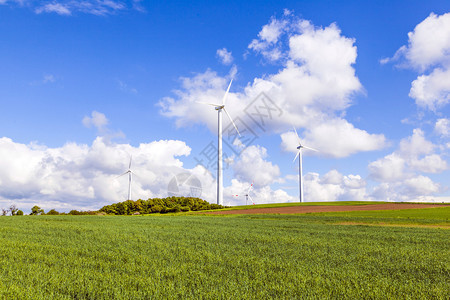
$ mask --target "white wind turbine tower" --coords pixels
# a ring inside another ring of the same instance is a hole
[[[298,151],[293,161],[295,161],[299,156],[299,196],[300,202],[303,202],[304,201],[303,192],[303,181],[302,162],[302,148],[308,149],[314,151],[318,151],[314,149],[303,145],[302,144],[300,139],[294,126],[294,131],[296,135],[298,141],[298,145],[297,147]]]
[[[221,104],[209,103],[198,102],[198,103],[210,105],[215,107],[218,112],[218,158],[217,181],[217,204],[223,205],[223,179],[222,172],[223,174],[222,165],[223,161],[222,152],[222,109],[226,113],[231,122],[239,135],[240,137],[240,133],[238,129],[230,115],[225,108],[226,102],[227,97],[232,83],[232,80],[231,80],[224,96]]]
[[[126,172],[117,177],[118,178],[124,175],[128,174],[129,180],[128,195],[128,199],[126,200],[131,200],[131,192],[132,178],[132,174],[136,175],[135,174],[135,173],[131,171],[132,156],[130,156],[129,168],[128,169]]]
[[[245,195],[244,195],[246,198],[246,206],[248,203],[249,198],[254,206],[255,204],[255,203],[250,195],[250,192],[253,188],[253,181],[252,183],[249,187]],[[234,195],[233,196],[237,197],[240,195]]]

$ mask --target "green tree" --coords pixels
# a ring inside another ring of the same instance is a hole
[[[17,205],[12,204],[10,207],[10,211],[12,216],[16,215],[16,214],[18,210],[16,206]]]
[[[33,206],[31,210],[31,214],[29,215],[39,215],[44,214],[44,210],[39,207],[40,206],[34,205],[36,206]]]
[[[21,216],[25,214],[23,212],[22,210],[18,210],[16,214],[17,216]]]
[[[46,213],[48,214],[46,215],[59,215],[60,213],[54,209],[52,209]]]

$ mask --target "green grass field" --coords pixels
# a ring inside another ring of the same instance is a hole
[[[266,204],[246,205],[229,207],[220,210],[237,210],[252,209],[267,208],[282,207],[305,206],[337,206],[358,205],[362,205],[381,204],[389,202],[375,201],[333,201],[327,202],[321,201],[323,202],[305,202],[301,203],[299,202],[277,203]]]
[[[433,208],[424,210],[330,213],[299,215],[195,216],[186,215],[164,216],[42,216],[0,217],[0,299],[158,299],[162,298],[245,299],[289,298],[342,299],[450,299],[450,233],[448,229],[432,228],[372,226],[360,225],[356,226],[338,225],[343,222],[397,223],[400,219],[402,224],[448,224],[448,208]]]

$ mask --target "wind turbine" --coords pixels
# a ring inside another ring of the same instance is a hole
[[[128,200],[131,200],[131,192],[132,178],[132,174],[136,175],[135,174],[135,173],[131,171],[132,157],[131,155],[130,158],[129,166],[128,170],[126,172],[117,177],[118,178],[124,175],[128,174],[129,179],[128,196]]]
[[[198,102],[198,103],[210,105],[215,107],[218,112],[218,162],[217,167],[218,165],[217,172],[217,204],[223,205],[223,175],[222,165],[223,161],[222,152],[222,110],[224,111],[230,120],[240,137],[241,136],[239,131],[233,120],[230,115],[225,108],[226,102],[227,97],[232,83],[232,80],[231,80],[224,96],[221,104],[210,103]]]
[[[295,128],[294,126],[293,128],[295,133],[298,141],[298,145],[297,147],[298,151],[293,161],[295,161],[299,156],[299,194],[300,202],[302,202],[304,201],[303,192],[303,182],[302,163],[302,148],[308,149],[314,151],[319,151],[312,148],[302,145],[301,141],[299,137]]]
[[[253,188],[253,181],[252,183],[249,187],[245,195],[246,199],[246,206],[248,203],[249,198],[254,206],[255,204],[255,203],[250,195],[250,192]],[[240,195],[234,195],[233,196],[237,197]]]

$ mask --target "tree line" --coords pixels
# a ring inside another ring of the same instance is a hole
[[[69,213],[59,212],[54,209],[49,210],[46,214],[43,209],[36,205],[32,207],[30,215],[96,215],[100,214],[123,215],[142,214],[163,213],[171,213],[193,211],[211,210],[225,208],[224,206],[210,203],[199,198],[189,197],[169,197],[165,198],[150,198],[146,200],[139,199],[135,201],[131,200],[127,200],[123,202],[116,203],[102,207],[99,211],[85,211],[71,210]],[[14,203],[7,209],[1,209],[2,216],[10,215],[13,216],[25,215],[23,211],[18,209]]]
[[[224,206],[216,204],[211,204],[208,202],[199,198],[189,197],[174,197],[160,198],[150,198],[147,200],[140,199],[135,201],[129,200],[109,205],[102,207],[99,211],[107,214],[122,215],[142,214],[163,213],[171,213],[193,211],[211,210],[225,208]]]
[[[59,212],[54,209],[49,210],[46,214],[44,210],[38,206],[36,205],[34,206],[33,206],[29,215],[95,215],[99,214],[99,211],[83,211],[71,210],[69,213]],[[15,204],[13,204],[7,209],[2,208],[1,211],[1,216],[8,216],[6,215],[15,216],[20,216],[25,215],[23,211],[18,209]]]

